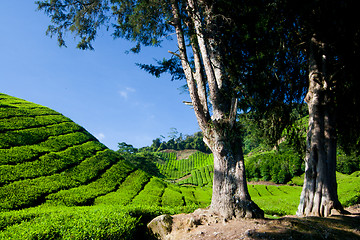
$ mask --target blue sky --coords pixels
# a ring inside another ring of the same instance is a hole
[[[110,148],[116,150],[118,143],[123,141],[138,147],[151,145],[152,140],[162,135],[167,136],[172,126],[184,134],[192,134],[199,130],[193,110],[181,102],[190,100],[187,94],[178,89],[186,82],[171,81],[169,76],[156,78],[138,68],[134,63],[154,63],[154,59],[161,59],[169,56],[168,50],[175,51],[175,43],[168,42],[161,48],[146,48],[139,54],[124,54],[133,44],[121,39],[112,40],[111,32],[100,32],[94,44],[95,51],[83,51],[75,48],[75,42],[70,34],[66,37],[68,48],[59,48],[55,37],[52,39],[44,33],[51,20],[42,12],[36,11],[36,6],[33,1],[3,1],[0,8],[0,74],[1,92],[49,107],[63,114],[82,126]]]

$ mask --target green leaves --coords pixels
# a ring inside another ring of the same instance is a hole
[[[47,32],[51,37],[56,36],[58,40],[59,46],[66,46],[64,37],[66,32],[70,31],[71,32],[80,39],[78,43],[77,47],[81,49],[93,49],[92,43],[96,37],[98,29],[102,26],[107,25],[110,19],[109,12],[110,8],[107,0],[103,1],[99,0],[82,1],[70,0],[60,0],[52,1],[44,0],[35,2],[38,6],[38,10],[42,10],[50,17],[53,24],[48,27]]]
[[[134,197],[138,195],[139,192],[143,189],[144,185],[148,183],[151,177],[148,174],[141,170],[137,170],[129,175],[127,177],[121,184],[117,190],[100,197],[96,198],[94,204],[119,205],[126,205],[130,203]]]
[[[46,195],[62,190],[79,186],[95,178],[121,159],[117,154],[109,150],[81,127],[62,115],[45,107],[8,96],[0,93],[0,100],[2,108],[0,114],[0,209],[16,209],[42,204]]]
[[[191,155],[190,155],[188,159],[184,159],[178,160],[176,158],[176,153],[162,153],[158,154],[166,161],[164,163],[158,162],[157,166],[160,171],[160,173],[170,179],[178,179],[185,176],[190,174],[194,169],[198,169],[209,165],[213,165],[213,158],[211,154],[205,154],[198,151]]]
[[[9,224],[8,228],[4,231],[0,232],[0,238],[3,239],[85,239],[133,239],[137,227],[139,227],[139,217],[132,217],[127,209],[121,209],[107,206],[108,207],[76,208],[40,208],[31,210],[27,212],[21,211],[11,215],[18,217],[19,221],[24,221],[19,224],[13,225]],[[7,217],[7,213],[1,213],[0,219]],[[16,223],[13,219],[9,219]]]
[[[92,42],[94,41],[100,28],[105,26],[105,30],[112,26],[114,30],[113,35],[115,38],[120,37],[138,43],[135,51],[139,50],[140,43],[146,46],[159,46],[161,42],[161,38],[167,36],[170,31],[170,25],[166,23],[169,21],[167,5],[162,1],[156,1],[110,0],[92,0],[88,1],[66,0],[61,0],[53,1],[43,0],[41,1],[36,1],[39,10],[44,11],[51,19],[52,25],[49,26],[47,32],[51,37],[56,36],[58,40],[59,46],[66,46],[64,37],[66,32],[70,32],[79,38],[77,47],[83,50],[88,49],[93,50]]]
[[[46,197],[47,203],[58,205],[74,206],[91,205],[96,197],[103,195],[115,190],[117,186],[119,186],[130,173],[134,169],[128,163],[123,160],[121,160],[110,167],[99,179],[88,184],[66,190],[62,190],[56,193],[50,195]]]
[[[290,152],[278,152],[272,151],[270,152],[260,153],[246,158],[245,161],[246,171],[246,175],[248,179],[258,180],[261,179],[267,181],[272,181],[276,183],[286,183],[293,177],[300,174],[302,171],[302,159],[297,153],[289,151]]]

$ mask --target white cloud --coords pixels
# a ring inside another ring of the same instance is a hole
[[[124,89],[117,92],[121,95],[120,96],[126,100],[127,100],[130,93],[133,93],[137,91],[135,89],[130,87],[127,87]]]
[[[105,139],[105,135],[103,133],[99,133],[94,136],[100,141],[104,139]]]

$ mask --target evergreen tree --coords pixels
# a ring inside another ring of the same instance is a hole
[[[317,0],[315,1],[287,1],[288,12],[294,16],[302,27],[299,33],[304,44],[308,59],[308,73],[309,83],[308,92],[305,99],[307,103],[309,112],[309,119],[305,163],[305,179],[297,214],[304,216],[314,215],[319,216],[329,216],[333,209],[343,213],[343,208],[338,199],[336,177],[336,158],[338,133],[345,132],[341,130],[346,128],[341,121],[345,115],[356,122],[354,112],[348,108],[344,111],[344,106],[351,105],[353,109],[359,106],[358,97],[346,87],[351,86],[356,86],[358,81],[351,75],[356,71],[352,61],[359,51],[357,40],[359,32],[359,25],[356,19],[357,14],[355,11],[356,1],[331,1]]]

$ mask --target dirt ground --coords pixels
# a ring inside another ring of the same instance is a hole
[[[352,214],[348,215],[337,215],[327,218],[310,217],[304,218],[298,218],[295,216],[288,216],[278,219],[240,219],[224,221],[207,213],[206,209],[189,214],[181,214],[173,216],[172,232],[161,239],[178,240],[192,240],[196,239],[203,240],[240,240],[275,239],[273,240],[282,239],[302,240],[311,239],[339,239],[343,240],[352,239],[360,239],[360,204],[346,209]]]

